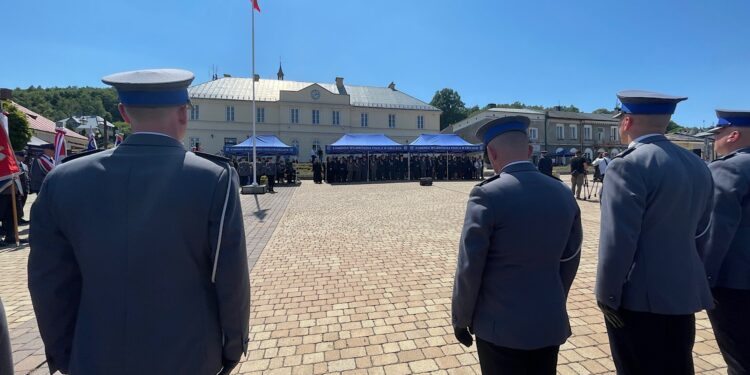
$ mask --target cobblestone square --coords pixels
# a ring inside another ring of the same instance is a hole
[[[242,197],[247,232],[248,260],[251,266],[252,302],[250,345],[247,356],[234,372],[244,374],[406,374],[414,373],[459,374],[480,374],[475,348],[467,349],[456,343],[450,324],[450,303],[457,248],[468,193],[475,182],[437,182],[431,187],[421,187],[416,183],[370,184],[343,186],[317,185],[306,181],[301,187],[278,187],[279,194]],[[596,268],[599,227],[599,203],[581,201],[584,230],[583,257],[567,304],[574,336],[561,348],[558,370],[559,374],[595,374],[614,373],[603,320],[594,300],[593,290]],[[44,355],[35,322],[26,282],[27,247],[0,250],[0,292],[8,316],[17,374],[44,373]],[[697,332],[694,352],[696,372],[708,374],[727,373],[704,312],[697,315]]]

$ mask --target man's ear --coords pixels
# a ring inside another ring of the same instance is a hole
[[[739,131],[735,130],[734,129],[726,139],[727,144],[728,143],[732,143],[736,142],[740,140],[742,135],[741,134]]]
[[[131,120],[128,115],[123,104],[121,103],[119,104],[118,105],[118,109],[123,119],[126,123],[131,124]]]

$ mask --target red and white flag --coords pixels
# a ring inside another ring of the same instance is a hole
[[[6,180],[20,173],[20,169],[16,162],[15,156],[12,148],[8,134],[6,131],[7,117],[4,113],[0,113],[0,121],[4,124],[0,129],[0,180]]]
[[[257,12],[261,12],[261,10],[258,3],[258,0],[251,0],[253,8],[253,9],[259,11]]]
[[[67,156],[66,153],[65,130],[61,127],[57,127],[56,130],[54,142],[55,151],[54,158],[55,165],[57,165]]]

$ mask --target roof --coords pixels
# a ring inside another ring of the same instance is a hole
[[[559,119],[579,120],[588,121],[596,121],[611,122],[615,122],[619,123],[619,120],[612,117],[614,115],[608,114],[579,113],[572,112],[556,111],[548,111],[548,118]]]
[[[507,108],[496,107],[487,109],[488,111],[495,112],[519,113],[522,114],[531,114],[544,115],[544,111],[529,109]]]
[[[25,113],[30,127],[35,130],[50,133],[55,133],[56,126],[55,122],[52,121],[18,104],[19,103],[12,102],[14,106],[15,106],[24,113]],[[67,131],[66,136],[73,138],[79,138],[77,139],[87,140],[87,138],[72,131]]]
[[[384,87],[379,87],[344,85],[344,94],[350,95],[350,105],[358,107],[365,107],[440,111],[439,109],[400,91]],[[252,78],[226,77],[189,87],[190,98],[197,99],[215,99],[252,101]],[[260,79],[257,83],[255,89],[256,101],[264,101],[268,102],[279,101],[281,91],[299,91],[315,83],[283,80]],[[334,94],[341,95],[336,85],[332,83],[316,83]]]
[[[704,137],[693,135],[677,133],[667,133],[665,136],[671,141],[694,142],[704,142]]]
[[[71,120],[78,125],[75,129],[81,130],[85,129],[98,127],[98,124],[105,122],[105,119],[100,116],[72,116],[74,117],[66,118],[56,122],[66,124]],[[111,122],[106,121],[107,126],[111,128],[115,127]]]

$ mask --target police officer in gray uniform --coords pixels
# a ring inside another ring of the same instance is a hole
[[[477,137],[483,140],[496,175],[475,187],[470,194],[460,243],[452,302],[452,321],[457,340],[467,347],[473,343],[472,333],[476,334],[480,364],[484,374],[555,374],[559,347],[571,334],[566,307],[567,296],[578,268],[582,238],[580,211],[568,188],[559,180],[539,172],[529,160],[532,150],[526,133],[529,122],[528,117],[514,116],[489,121],[478,130]],[[544,236],[535,235],[534,229],[539,222],[539,218],[543,218],[547,231]]]
[[[238,181],[227,159],[185,151],[182,142],[187,127],[189,100],[187,88],[194,78],[191,72],[171,69],[157,69],[114,74],[102,80],[118,89],[122,117],[132,125],[133,133],[119,147],[90,155],[69,158],[47,176],[32,210],[31,247],[28,269],[30,291],[50,370],[73,374],[190,374],[203,375],[228,374],[247,350],[250,294],[243,221],[238,192]]]
[[[598,270],[596,282],[596,296],[605,318],[612,354],[619,374],[693,374],[692,351],[695,334],[695,312],[713,307],[712,297],[695,241],[708,226],[713,185],[709,169],[697,156],[667,140],[664,133],[677,104],[687,98],[642,91],[625,91],[618,94],[621,104],[619,133],[622,141],[629,143],[629,148],[614,158],[607,169],[607,183],[603,189],[601,204],[601,227]]]
[[[703,258],[716,305],[715,309],[708,312],[719,347],[728,366],[728,374],[750,374],[750,320],[746,317],[750,309],[750,111],[737,111],[717,110],[718,126],[710,131],[715,134],[715,152],[723,156],[709,165],[714,181],[714,203],[710,228],[701,245]]]

